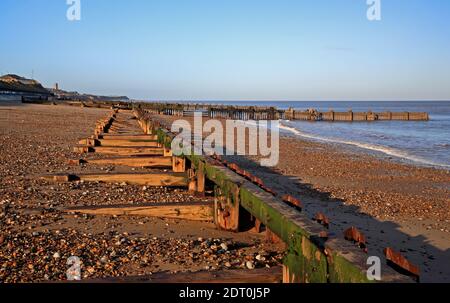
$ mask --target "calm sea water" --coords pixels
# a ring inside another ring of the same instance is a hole
[[[325,142],[374,154],[420,165],[433,166],[450,169],[450,102],[436,102],[425,101],[421,102],[206,102],[213,103],[249,106],[253,105],[266,106],[275,106],[281,109],[291,108],[302,110],[313,108],[323,111],[333,110],[338,111],[347,111],[351,109],[355,111],[397,111],[426,112],[430,114],[431,121],[417,122],[386,121],[372,122],[314,122],[292,121],[281,121],[282,132],[307,139]]]

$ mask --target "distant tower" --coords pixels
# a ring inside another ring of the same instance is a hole
[[[59,87],[58,83],[55,83],[55,87],[54,87],[56,91],[59,91]]]

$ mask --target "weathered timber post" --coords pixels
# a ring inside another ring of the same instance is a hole
[[[196,170],[197,180],[197,192],[201,194],[204,194],[205,190],[205,185],[206,181],[205,176],[205,165],[201,160],[198,164],[197,171]]]
[[[146,119],[145,121],[144,119],[144,133],[147,135],[149,135],[151,132],[150,120]]]
[[[163,148],[163,156],[166,157],[172,157],[173,155],[173,153],[171,149],[165,146]]]
[[[186,160],[184,157],[180,157],[174,156],[173,158],[172,156],[172,161],[173,171],[176,172],[185,172],[186,170]]]
[[[237,185],[235,189],[230,189],[230,192],[224,192],[220,187],[216,186],[215,189],[214,212],[214,221],[217,227],[220,229],[228,231],[237,232],[239,231],[239,213],[240,209],[239,196],[239,188]]]
[[[195,172],[196,171],[192,168],[188,170],[188,180],[189,178],[188,191],[191,193],[195,193],[197,190],[197,181]]]
[[[314,239],[309,238],[303,235],[298,234],[292,237],[293,241],[292,245],[289,246],[287,254],[284,259],[283,266],[283,283],[308,283],[312,282],[317,283],[328,283],[328,277],[327,258],[323,251],[319,248],[320,244],[316,243]]]
[[[292,120],[296,119],[294,117],[294,112],[293,108],[289,108],[286,112],[285,110],[285,119],[288,120]]]

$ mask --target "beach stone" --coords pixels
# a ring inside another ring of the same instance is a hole
[[[254,258],[257,260],[262,262],[266,260],[267,259],[263,256],[259,254]]]
[[[246,267],[250,270],[251,270],[255,269],[255,265],[253,261],[247,261],[246,263]]]
[[[228,245],[225,243],[221,243],[220,247],[225,251],[228,251]]]

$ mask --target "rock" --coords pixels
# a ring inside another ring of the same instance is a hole
[[[256,260],[261,261],[262,262],[266,260],[267,259],[263,256],[259,254],[256,256]]]
[[[61,257],[59,253],[57,252],[53,254],[53,258],[55,259],[59,259]]]
[[[228,251],[228,245],[225,243],[221,243],[220,246],[224,251]]]
[[[247,261],[246,263],[246,267],[250,270],[256,269],[255,268],[254,262],[250,261]]]
[[[224,265],[226,266],[224,267],[231,268],[231,266],[232,266],[230,262],[226,262]]]

